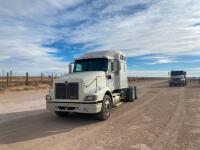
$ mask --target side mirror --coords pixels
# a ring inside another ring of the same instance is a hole
[[[72,73],[73,72],[74,64],[75,63],[71,63],[67,66],[69,66],[69,73]]]

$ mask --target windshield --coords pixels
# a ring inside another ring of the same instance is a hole
[[[172,76],[177,75],[184,75],[184,71],[172,71],[171,74]]]
[[[97,58],[93,59],[89,59],[77,60],[75,62],[74,68],[74,72],[78,72],[91,71],[107,71],[108,69],[108,59],[104,58]]]

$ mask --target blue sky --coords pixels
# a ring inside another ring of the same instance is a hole
[[[124,0],[43,0],[0,0],[0,75],[3,70],[7,71],[13,70],[15,74],[23,74],[27,71],[34,75],[38,75],[42,72],[48,73],[52,72],[60,74],[68,71],[68,63],[72,61],[74,57],[86,52],[91,51],[116,49],[121,50],[128,56],[128,62],[129,76],[167,76],[167,72],[173,69],[183,69],[187,71],[190,76],[200,76],[200,0],[134,0],[136,1]]]

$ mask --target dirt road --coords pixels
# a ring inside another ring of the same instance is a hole
[[[175,87],[169,88],[166,81],[145,81],[143,82],[135,83],[139,86],[140,92],[140,99],[130,103],[125,103],[114,109],[113,110],[110,119],[104,122],[96,120],[93,115],[73,114],[65,118],[58,118],[53,114],[44,110],[44,101],[43,96],[46,91],[38,91],[34,94],[24,92],[19,94],[14,93],[12,97],[5,99],[11,94],[1,94],[0,97],[0,150],[15,149],[41,149],[74,150],[72,149],[85,150],[101,150],[108,149],[124,150],[128,149],[135,150],[200,150],[200,86],[196,83],[191,83],[186,87]],[[23,107],[17,104],[16,97],[21,95],[20,103],[24,104]]]

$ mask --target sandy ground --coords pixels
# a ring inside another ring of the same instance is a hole
[[[47,88],[43,90],[39,90],[21,91],[7,91],[5,92],[0,94],[0,123],[11,120],[21,118],[27,116],[31,116],[45,111],[45,96],[48,92]]]
[[[114,108],[108,121],[100,121],[96,119],[94,115],[72,114],[65,118],[58,118],[52,113],[45,110],[45,102],[44,97],[48,90],[9,92],[0,95],[0,150],[15,149],[21,150],[22,149],[38,149],[42,150],[44,149],[71,150],[75,149],[82,150],[100,150],[109,149],[124,150],[128,149],[133,150],[200,150],[200,85],[197,83],[191,83],[186,87],[169,87],[166,81],[142,81],[135,83],[139,88],[139,99],[133,102],[125,103],[116,108]]]

